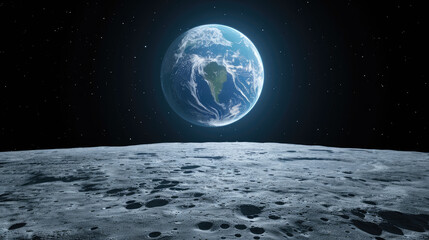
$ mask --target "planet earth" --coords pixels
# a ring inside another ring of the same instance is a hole
[[[360,240],[409,239],[418,240],[429,239],[429,153],[382,150],[339,148],[271,143],[221,142],[215,143],[165,143],[120,147],[104,147],[6,152],[0,153],[0,239],[111,239],[216,240],[223,239],[264,240],[353,239]]]
[[[264,80],[264,73],[263,64],[259,53],[253,43],[242,33],[230,27],[216,24],[209,24],[196,27],[189,30],[180,36],[171,44],[164,57],[161,69],[161,80],[163,92],[169,104],[177,114],[187,121],[200,126],[215,127],[228,125],[244,117],[255,105],[262,91]]]

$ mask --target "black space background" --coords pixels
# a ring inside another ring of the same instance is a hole
[[[428,66],[428,48],[426,9],[423,1],[237,1],[92,1],[88,2],[68,1],[43,2],[37,1],[0,2],[0,82],[0,150],[7,150],[136,144],[162,142],[248,141],[293,143],[353,147],[429,151]],[[257,104],[247,116],[235,123],[222,128],[208,128],[193,126],[175,114],[164,99],[159,78],[162,58],[170,43],[183,32],[193,27],[208,23],[224,24],[239,30],[252,40],[261,54],[265,70],[264,88]]]

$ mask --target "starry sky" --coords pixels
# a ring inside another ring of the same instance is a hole
[[[428,38],[424,33],[428,27],[425,9],[420,1],[358,1],[354,0],[312,1],[160,1],[61,1],[46,3],[35,1],[0,1],[1,40],[0,49],[1,72],[0,79],[0,150],[38,149],[114,145],[126,145],[162,142],[252,141],[324,145],[329,146],[429,151],[429,81],[427,75]],[[225,127],[209,128],[194,126],[179,117],[168,105],[163,95],[159,78],[162,58],[171,42],[182,33],[194,26],[215,23],[231,26],[246,35],[254,43],[261,55],[265,70],[265,83],[260,99],[251,112],[239,121]]]

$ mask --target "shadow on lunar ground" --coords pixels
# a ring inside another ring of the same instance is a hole
[[[354,219],[350,222],[359,229],[369,234],[378,236],[381,235],[383,230],[389,233],[397,235],[404,235],[403,230],[408,230],[416,232],[424,232],[429,229],[429,215],[421,214],[411,214],[403,213],[396,211],[381,210],[376,213],[382,220],[379,224],[372,222]],[[365,214],[361,211],[356,211],[354,214],[361,218],[365,218]]]
[[[90,178],[87,176],[69,176],[59,177],[47,176],[41,173],[38,173],[33,176],[29,178],[27,182],[22,185],[23,186],[31,185],[36,184],[53,182],[57,181],[68,182],[72,182],[82,180],[87,180]]]
[[[307,157],[296,157],[294,158],[278,158],[278,160],[283,161],[340,161],[340,162],[345,160],[340,159],[328,158],[323,158],[311,157],[313,158]]]
[[[309,149],[309,151],[315,151],[318,152],[316,151],[322,152],[333,153],[335,152],[331,150],[321,149]]]
[[[35,151],[0,153],[3,163],[0,172],[0,239],[58,239],[106,239],[116,236],[127,239],[346,239],[392,239],[404,237],[411,239],[428,239],[429,221],[429,166],[426,155],[420,153],[366,150],[319,148],[287,144],[217,143],[200,144],[159,144],[112,148],[96,148]]]
[[[193,158],[207,159],[214,160],[219,160],[224,158],[224,156],[193,156]]]

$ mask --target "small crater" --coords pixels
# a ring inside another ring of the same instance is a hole
[[[245,216],[252,217],[253,215],[257,215],[261,213],[263,209],[263,207],[259,207],[252,205],[249,204],[239,205],[240,212]]]
[[[184,188],[176,187],[172,187],[168,189],[178,191],[185,191],[190,189],[188,188]]]
[[[352,224],[361,230],[372,235],[381,235],[382,231],[382,230],[378,225],[374,223],[357,220],[352,220]]]
[[[200,197],[204,195],[204,193],[194,193],[194,197]]]
[[[142,204],[138,202],[136,202],[128,204],[125,208],[128,209],[137,209],[143,206],[142,205]]]
[[[227,229],[231,226],[228,224],[222,224],[221,223],[220,228],[225,229]]]
[[[83,192],[97,191],[100,190],[97,186],[99,185],[97,184],[86,184],[82,186],[81,190],[78,191]]]
[[[193,158],[199,158],[213,160],[219,160],[225,157],[221,156],[196,156]]]
[[[199,229],[202,230],[208,230],[212,228],[213,224],[214,223],[210,222],[204,221],[205,222],[201,222],[197,224]]]
[[[90,230],[92,231],[98,229],[98,227],[92,227]]]
[[[365,210],[357,209],[352,209],[351,212],[352,214],[358,217],[363,219],[364,218],[365,218],[366,211]]]
[[[0,194],[0,202],[13,201],[13,200],[12,198],[8,198],[8,195],[9,197],[11,193],[2,193],[4,194]]]
[[[12,225],[7,229],[9,230],[13,230],[24,227],[25,225],[26,227],[26,223],[22,222],[23,223],[17,223]]]
[[[110,194],[115,194],[123,191],[125,189],[112,189],[110,190],[109,190],[105,193]]]
[[[309,151],[324,152],[331,153],[335,153],[331,150],[317,149],[309,149]]]
[[[328,220],[329,219],[323,217],[319,219],[322,219],[320,220],[327,222]]]
[[[191,208],[195,207],[195,205],[191,203],[192,204],[186,204],[181,206],[182,208],[187,209],[187,208]]]
[[[171,181],[167,180],[163,180],[161,181],[160,181],[158,186],[154,187],[155,190],[160,189],[170,188],[173,187],[177,186],[180,182],[178,181]]]
[[[312,227],[308,225],[302,220],[298,220],[294,222],[297,226],[297,230],[301,233],[311,232],[313,231],[313,227]]]
[[[256,234],[263,234],[265,232],[264,228],[258,227],[251,227],[250,230],[251,233]]]
[[[169,201],[165,199],[156,199],[152,200],[146,203],[145,206],[149,208],[165,206],[166,205],[170,202]]]
[[[294,161],[337,161],[341,162],[345,160],[342,159],[328,158],[309,157],[308,157],[297,157],[293,158],[278,158],[279,161],[287,161],[285,162]]]
[[[371,179],[375,181],[386,182],[390,182],[388,183],[393,182],[397,181],[392,179],[378,178],[373,178]]]
[[[150,234],[149,232],[149,237],[154,238],[159,237],[161,234],[161,232],[151,232]]]
[[[247,226],[243,224],[238,224],[234,226],[235,228],[239,230],[243,230],[247,228]]]
[[[278,201],[274,203],[277,205],[284,205],[285,203],[281,201]]]
[[[377,205],[377,203],[373,201],[371,201],[365,200],[361,202],[371,205]]]
[[[181,167],[182,170],[186,170],[199,168],[201,166],[195,165],[189,165]]]
[[[143,153],[136,153],[137,156],[152,157],[157,157],[157,154],[155,153],[147,153],[141,152]]]
[[[294,235],[292,233],[294,230],[292,227],[288,226],[284,227],[281,227],[279,230],[284,233],[289,237],[293,237]]]
[[[276,215],[269,215],[269,218],[273,220],[277,220],[281,218],[280,217]]]

